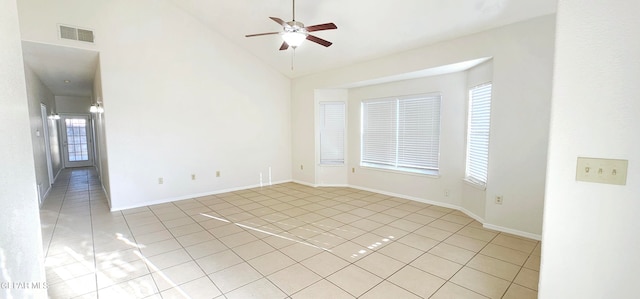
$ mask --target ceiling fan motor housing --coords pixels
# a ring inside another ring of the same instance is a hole
[[[289,26],[284,26],[285,33],[286,32],[298,32],[305,33],[306,35],[307,31],[303,23],[295,21],[290,21],[285,24]]]

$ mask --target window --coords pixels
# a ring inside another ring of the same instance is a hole
[[[366,100],[362,102],[362,142],[361,165],[365,166],[404,171],[431,174],[437,174],[439,161],[440,111],[441,97],[439,93],[406,97],[386,99]]]
[[[320,122],[320,164],[327,164],[340,165],[344,164],[345,109],[345,104],[341,102],[321,102],[319,114]]]
[[[481,185],[486,185],[488,169],[488,159],[490,124],[491,100],[492,86],[491,82],[471,88],[469,92],[469,105],[468,120],[467,143],[466,177],[468,181]]]

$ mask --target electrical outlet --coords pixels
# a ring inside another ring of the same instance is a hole
[[[445,197],[449,197],[450,195],[450,191],[447,189],[444,190],[444,195]]]
[[[192,180],[196,180],[196,175],[195,174],[191,174],[191,178]]]
[[[162,177],[158,178],[158,184],[163,184],[164,182]]]
[[[503,196],[499,195],[498,194],[495,198],[495,204],[502,205],[503,203]]]
[[[300,165],[300,170],[303,170],[304,169],[303,165]]]
[[[352,168],[352,173],[355,173],[355,168]]]
[[[216,171],[216,177],[220,177],[221,175],[220,171]]]

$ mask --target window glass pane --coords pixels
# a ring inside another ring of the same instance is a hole
[[[336,102],[325,102],[320,104],[320,109],[319,113],[320,121],[320,164],[344,164],[345,108],[345,104]]]
[[[490,129],[491,95],[493,85],[489,83],[471,88],[469,95],[469,116],[468,125],[467,148],[466,175],[467,179],[480,184],[486,184],[488,171],[488,157]]]
[[[67,138],[68,148],[67,146],[68,154],[68,161],[72,162],[81,161],[88,161],[88,154],[87,139],[86,135],[87,131],[86,125],[87,126],[85,119],[65,119]]]
[[[440,109],[440,101],[439,97],[409,99],[398,100],[399,110],[398,122],[399,126],[398,133],[398,167],[404,167],[437,170],[439,157]]]
[[[367,166],[406,171],[428,173],[437,173],[439,162],[440,108],[441,96],[436,94],[398,98],[363,101],[362,108],[363,117],[362,138],[362,156],[361,165]]]
[[[396,164],[396,149],[397,139],[396,132],[397,120],[396,101],[371,101],[363,103],[363,120],[362,153],[362,162],[393,166]]]

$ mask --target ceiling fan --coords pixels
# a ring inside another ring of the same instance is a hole
[[[286,50],[290,47],[295,50],[298,46],[300,46],[305,39],[321,45],[327,47],[331,46],[333,43],[308,33],[325,30],[337,29],[337,26],[333,23],[327,23],[304,27],[304,24],[295,20],[295,0],[293,0],[293,17],[292,21],[286,22],[279,18],[275,17],[269,17],[282,26],[284,30],[277,32],[271,32],[246,35],[246,37],[252,37],[259,36],[280,34],[284,40],[279,50]]]

